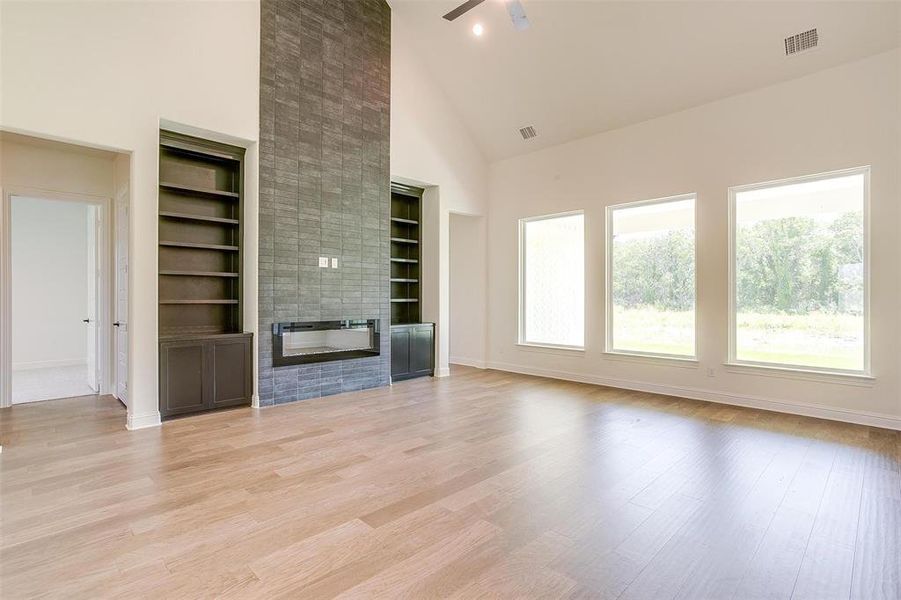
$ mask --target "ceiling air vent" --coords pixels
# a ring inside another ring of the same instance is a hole
[[[785,54],[789,56],[817,47],[818,43],[818,33],[816,28],[784,38]]]
[[[537,137],[538,134],[534,126],[525,126],[527,127],[520,128],[519,132],[524,140],[528,140]]]

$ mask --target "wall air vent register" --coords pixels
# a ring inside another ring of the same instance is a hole
[[[816,28],[805,31],[785,38],[784,43],[786,56],[794,55],[817,47],[818,43],[818,32]]]
[[[530,125],[519,129],[519,132],[524,140],[528,140],[537,137],[538,133],[534,126]]]

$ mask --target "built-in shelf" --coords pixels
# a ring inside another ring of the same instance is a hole
[[[224,224],[236,225],[240,223],[240,220],[236,219],[206,216],[193,214],[164,211],[159,212],[160,217],[182,220],[197,221]]]
[[[234,299],[197,299],[195,300],[160,300],[160,305],[215,305],[219,304],[223,305],[238,304],[238,300]]]
[[[391,248],[390,255],[390,300],[392,325],[420,323],[420,312],[421,246],[421,191],[392,183],[389,240]]]
[[[195,331],[186,331],[178,330],[176,331],[161,331],[159,337],[159,341],[196,340],[219,339],[230,339],[240,338],[247,335],[241,332],[213,330]]]
[[[234,272],[222,272],[200,271],[187,271],[165,270],[161,270],[158,274],[169,276],[181,276],[204,277],[238,278],[240,273]]]
[[[201,249],[229,251],[239,251],[239,246],[209,244],[203,243],[185,242],[164,241],[160,241],[159,246]]]
[[[427,281],[422,270],[429,265],[422,262],[423,233],[420,223],[422,216],[422,198],[423,190],[400,184],[392,183],[391,189],[390,234],[390,271],[389,275],[391,330],[391,374],[392,382],[434,374],[434,325],[421,323],[421,281]]]
[[[236,163],[240,166],[241,159],[230,153],[216,151],[206,147],[202,150],[198,150],[193,144],[175,140],[167,139],[161,139],[160,146],[168,150],[194,157],[200,157],[203,159],[208,159],[212,157],[223,160],[232,161]]]
[[[225,198],[240,199],[239,193],[202,187],[179,184],[160,181],[159,187],[166,190],[178,193],[187,194],[198,194],[216,197]]]
[[[242,242],[244,148],[161,130],[159,152],[158,257],[159,412],[163,418],[206,410],[251,404],[253,381],[253,335],[243,332],[242,291]]]

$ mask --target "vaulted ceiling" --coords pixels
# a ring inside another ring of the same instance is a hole
[[[753,1],[688,2],[521,0],[532,26],[522,33],[514,30],[502,0],[488,0],[452,23],[440,18],[463,0],[392,0],[396,27],[406,28],[420,59],[464,121],[487,158],[495,160],[631,124],[801,76],[897,47],[901,38],[901,2],[781,2]],[[784,37],[817,27],[820,47],[796,56],[785,57]],[[540,136],[523,142],[518,129],[533,124]],[[477,38],[471,31],[474,24],[482,23],[485,33]]]

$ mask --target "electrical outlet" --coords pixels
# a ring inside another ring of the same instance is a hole
[[[337,269],[338,267],[338,258],[331,258],[331,268],[333,269]]]
[[[319,257],[319,267],[322,268],[328,268],[329,264],[329,260],[328,257]]]
[[[715,369],[713,368],[708,368],[707,371],[707,376],[710,377],[715,377]]]

